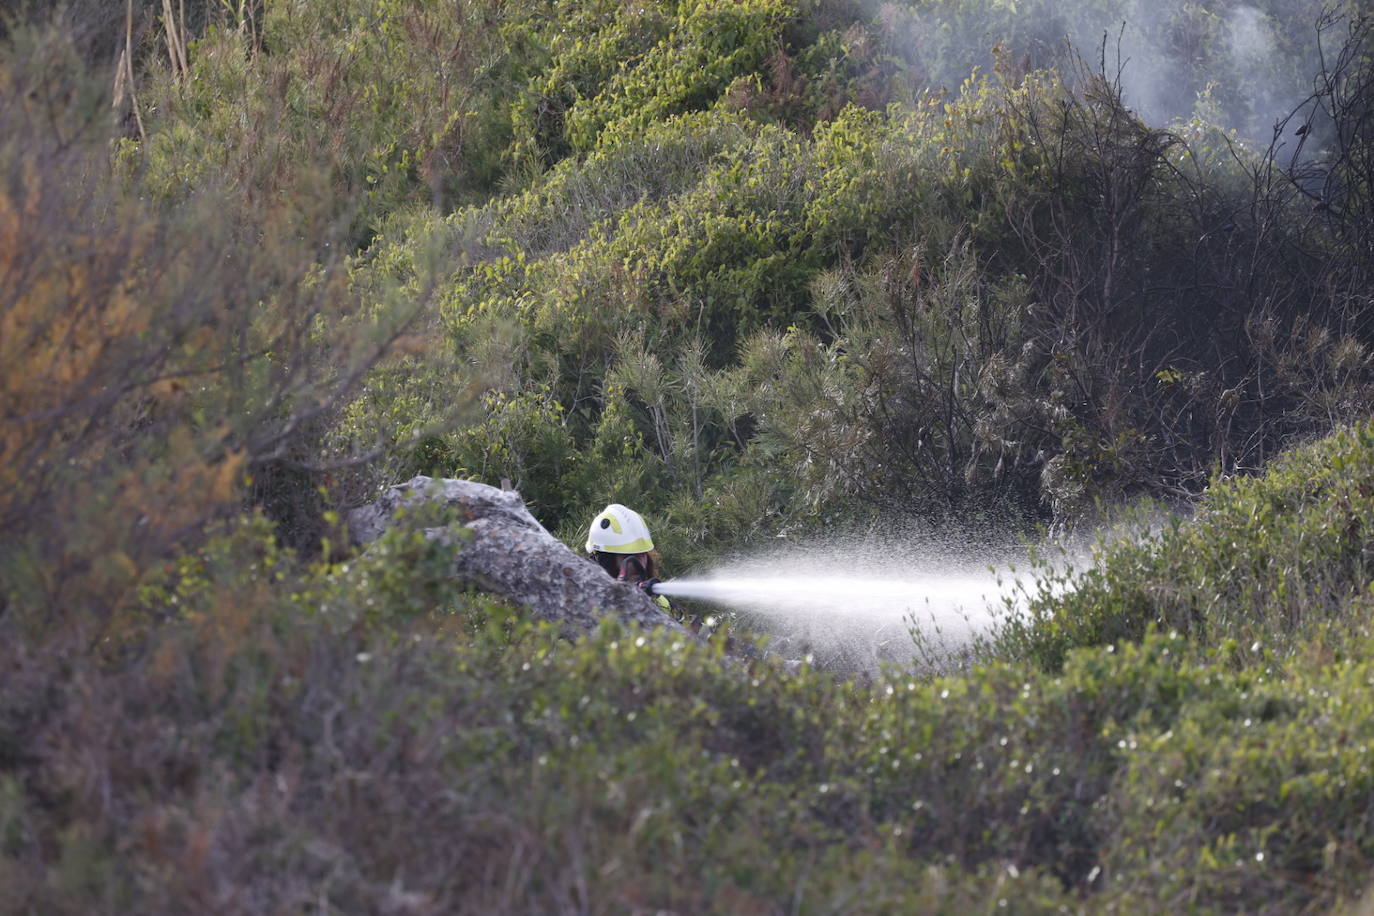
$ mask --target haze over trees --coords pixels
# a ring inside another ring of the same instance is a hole
[[[16,7],[0,24],[0,880],[14,911],[848,911],[1093,908],[1299,909],[1353,902],[1374,863],[1368,695],[1374,268],[1374,25],[1360,4],[1090,2],[791,0],[130,0]],[[650,518],[671,575],[759,544],[908,519],[977,540],[1090,527],[1103,508],[1147,496],[1197,513],[1138,539],[1104,545],[1067,596],[1052,583],[956,672],[891,671],[861,683],[762,661],[746,674],[709,646],[608,627],[577,644],[447,580],[445,548],[404,530],[355,555],[339,513],[418,473],[514,484],[540,522],[571,545],[605,502],[628,503]]]

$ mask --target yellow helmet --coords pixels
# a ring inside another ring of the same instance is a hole
[[[591,523],[586,544],[587,553],[600,552],[622,554],[638,554],[653,550],[653,543],[647,525],[638,513],[620,504],[609,504]]]

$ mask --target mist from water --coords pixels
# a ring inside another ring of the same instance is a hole
[[[787,658],[810,658],[818,664],[841,671],[872,671],[885,662],[929,668],[947,668],[958,664],[978,638],[988,636],[995,624],[1018,612],[1035,587],[1026,550],[1012,548],[971,552],[926,541],[854,537],[814,544],[792,544],[758,555],[727,562],[703,572],[662,582],[656,592],[693,603],[690,608],[703,616],[732,610],[749,629],[768,636],[773,650]]]

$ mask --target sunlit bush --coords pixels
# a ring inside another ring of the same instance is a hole
[[[1009,644],[1045,666],[1056,667],[1068,647],[1139,638],[1150,626],[1175,629],[1203,647],[1227,647],[1241,659],[1321,660],[1323,652],[1343,653],[1347,641],[1367,636],[1367,590],[1371,549],[1368,528],[1373,506],[1368,480],[1374,458],[1374,433],[1367,422],[1278,458],[1264,477],[1216,481],[1190,520],[1171,519],[1161,531],[1101,544],[1096,564],[1075,579],[1065,594],[1048,594],[1031,604],[1029,622],[1011,627]]]

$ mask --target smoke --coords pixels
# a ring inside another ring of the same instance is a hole
[[[1274,80],[1252,77],[1265,72],[1270,61],[1276,60],[1278,48],[1272,25],[1264,14],[1254,7],[1240,6],[1231,12],[1227,19],[1228,46],[1232,62],[1232,69],[1246,85],[1251,95],[1249,118],[1240,127],[1245,134],[1252,137],[1262,137],[1261,132],[1294,108],[1303,99],[1298,87],[1287,87],[1287,91]]]
[[[1248,140],[1268,142],[1274,125],[1307,96],[1310,76],[1286,67],[1278,52],[1274,19],[1256,6],[1242,4],[1225,11],[1218,2],[1201,7],[1134,0],[1115,34],[1119,42],[1114,49],[1110,27],[1095,35],[1100,47],[1106,48],[1108,65],[1118,66],[1125,100],[1146,122],[1158,126],[1199,115],[1233,129]],[[1303,19],[1310,32],[1321,11],[1320,4],[1293,4],[1292,14]],[[1092,36],[1080,34],[1073,43],[1081,49]]]
[[[1234,60],[1248,70],[1259,69],[1277,50],[1275,36],[1264,14],[1254,7],[1240,5],[1228,15],[1228,42],[1231,54]]]
[[[882,18],[893,43],[905,46],[917,72],[924,73],[932,83],[954,90],[976,67],[985,72],[993,65],[992,46],[1001,45],[1017,63],[1033,69],[1055,67],[1069,73],[1074,57],[1120,81],[1127,104],[1146,122],[1159,127],[1198,115],[1236,131],[1243,138],[1267,145],[1275,124],[1307,98],[1320,63],[1316,27],[1324,6],[1323,0],[1259,0],[1239,4],[1222,0],[1114,0],[1070,5],[1047,0],[1014,3],[960,4],[935,3],[898,15],[889,4]]]

